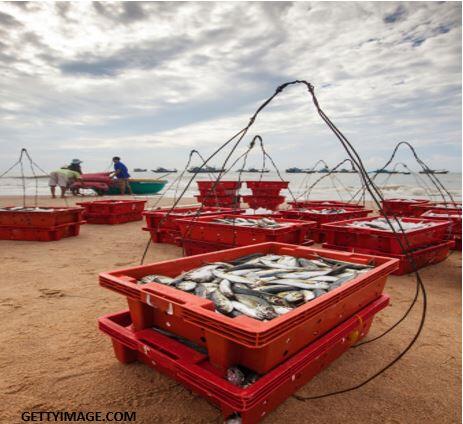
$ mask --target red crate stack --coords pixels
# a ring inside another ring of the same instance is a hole
[[[153,242],[156,243],[166,243],[182,246],[182,239],[177,220],[184,218],[196,218],[206,216],[212,216],[224,214],[231,214],[236,215],[244,213],[244,210],[221,207],[187,206],[186,207],[168,208],[160,208],[152,210],[147,210],[142,213],[145,217],[147,226],[142,229],[145,231],[149,231]]]
[[[413,264],[419,268],[442,261],[448,256],[450,250],[455,243],[451,239],[451,222],[444,220],[428,220],[413,218],[400,218],[402,223],[421,223],[426,222],[427,226],[423,228],[406,230],[405,234],[401,232],[394,233],[389,229],[383,229],[367,227],[352,226],[355,222],[364,221],[373,221],[379,217],[371,217],[369,218],[361,218],[327,224],[323,224],[322,228],[325,233],[325,242],[322,247],[331,249],[385,256],[398,259],[400,263],[399,269],[394,272],[399,276],[413,271]],[[388,217],[394,223],[395,217]]]
[[[242,226],[217,222],[217,219],[233,219],[238,217],[231,215],[216,215],[218,216],[197,217],[186,219],[179,219],[177,222],[179,226],[186,256],[208,251],[210,252],[238,246],[243,246],[267,242],[274,242],[309,245],[314,242],[310,239],[312,229],[315,229],[317,223],[310,221],[305,221],[276,218],[271,218],[277,223],[281,225],[279,228],[266,228]],[[250,215],[248,218],[257,219],[264,217],[259,215]]]
[[[92,224],[111,225],[115,225],[129,222],[142,220],[142,215],[146,201],[144,200],[99,200],[101,201],[82,202],[77,204],[85,208],[84,216],[88,223]]]
[[[242,424],[256,424],[350,348],[367,335],[375,315],[388,305],[389,298],[384,294],[359,310],[355,315],[338,324],[330,331],[260,377],[256,382],[245,388],[235,386],[223,377],[220,370],[216,369],[207,354],[199,352],[160,332],[153,328],[149,328],[138,331],[134,329],[129,311],[103,316],[98,321],[100,330],[111,338],[116,359],[125,364],[138,361],[176,380],[220,408],[225,422],[228,418],[240,416]]]
[[[288,188],[289,182],[285,181],[246,181],[246,185],[252,191],[252,195],[243,196],[243,201],[248,204],[250,208],[254,209],[263,208],[271,210],[276,210],[285,200],[285,196],[279,195],[282,189]]]
[[[421,214],[421,218],[434,220],[451,221],[451,234],[455,242],[453,248],[455,250],[461,250],[462,226],[462,213],[461,209],[452,208],[450,209],[439,208],[435,209],[431,209]]]
[[[46,241],[56,241],[66,237],[79,236],[80,226],[86,222],[83,217],[84,209],[81,207],[42,207],[28,207],[20,209],[13,207],[8,207],[0,209],[0,239],[5,240]]]
[[[279,211],[279,214],[285,218],[296,219],[306,221],[313,221],[317,223],[317,228],[311,232],[311,237],[316,243],[320,243],[324,242],[324,233],[321,227],[322,224],[356,218],[367,217],[372,210],[356,208],[349,208],[329,205],[331,206],[314,206],[290,209]],[[344,212],[323,213],[317,213],[317,211],[321,211],[326,209],[342,209]]]
[[[198,202],[203,204],[204,206],[236,208],[239,208],[240,204],[240,197],[238,193],[242,183],[241,181],[197,181],[198,189],[200,194],[195,196]]]

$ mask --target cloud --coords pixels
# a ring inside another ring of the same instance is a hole
[[[2,2],[0,6],[0,129],[3,135],[0,147],[6,156],[13,157],[22,145],[28,146],[47,167],[77,154],[95,166],[112,150],[145,168],[155,158],[179,169],[191,148],[209,152],[246,125],[251,115],[283,82],[304,78],[313,83],[323,109],[367,159],[387,155],[398,141],[405,139],[414,143],[437,167],[458,166],[461,149],[461,5],[457,3],[417,2],[148,2],[67,2],[18,4]],[[332,164],[344,159],[345,153],[317,115],[307,91],[301,86],[289,88],[275,98],[259,117],[243,144],[256,133],[262,134],[270,152],[275,152],[282,167],[293,165],[306,167],[322,157]],[[451,163],[442,158],[456,157]]]

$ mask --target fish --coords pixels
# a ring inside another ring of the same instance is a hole
[[[194,291],[197,285],[197,283],[193,281],[183,281],[179,283],[176,286],[178,289],[189,292]]]
[[[283,223],[279,223],[273,219],[265,218],[256,219],[248,218],[249,219],[238,217],[232,218],[217,218],[212,222],[228,225],[249,227],[266,228],[278,228],[283,227],[289,224]]]
[[[278,295],[279,296],[283,295],[284,300],[287,302],[292,304],[297,303],[304,301],[304,294],[300,291],[292,291],[288,292],[283,292]]]
[[[306,302],[306,303],[316,298],[314,291],[306,290],[301,290],[303,291],[299,292],[303,294],[304,302]]]
[[[327,289],[329,288],[329,284],[325,282],[307,282],[303,280],[291,279],[280,279],[275,281],[277,284],[286,285],[303,289],[311,290],[314,289]]]
[[[272,285],[256,287],[255,290],[261,292],[269,293],[274,294],[282,292],[282,291],[299,290],[299,288],[280,284],[281,285]]]
[[[312,279],[313,277],[317,277],[326,275],[330,272],[328,271],[303,271],[299,272],[285,273],[279,274],[280,279],[281,278],[288,278],[301,279],[303,280],[308,279]]]
[[[174,281],[174,279],[163,275],[162,275],[153,274],[142,277],[138,282],[138,284],[145,284],[153,282],[156,282],[162,284],[168,285],[172,285]]]
[[[219,290],[215,290],[211,295],[211,299],[216,307],[218,311],[226,315],[230,314],[233,310],[234,308],[230,300]]]
[[[223,272],[215,269],[212,274],[223,280],[223,279],[227,280],[231,282],[245,284],[254,284],[254,282],[245,277],[244,277]]]
[[[219,285],[219,289],[227,298],[231,298],[234,297],[234,294],[232,290],[230,281],[225,279],[221,281]]]
[[[214,279],[214,275],[213,271],[217,269],[220,266],[215,264],[213,265],[207,265],[196,269],[192,271],[188,272],[183,276],[189,280],[194,281],[198,283],[203,283],[208,282]]]
[[[293,309],[294,308],[284,306],[274,305],[273,308],[278,315],[283,315],[287,313],[292,311]]]
[[[389,223],[385,218],[375,218],[377,219],[361,221],[360,220],[348,223],[346,226],[358,228],[373,228],[379,230],[393,232],[405,232],[429,227],[431,224],[425,221],[415,222],[404,221],[400,218],[389,219]]]
[[[272,307],[272,313],[269,312],[267,308],[265,308],[258,306],[255,308],[250,307],[237,301],[231,301],[234,308],[243,314],[256,319],[260,320],[269,319],[273,319],[276,315],[276,314]]]

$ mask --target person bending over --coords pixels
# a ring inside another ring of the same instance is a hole
[[[50,173],[49,184],[51,192],[52,198],[56,198],[56,186],[59,185],[61,192],[61,197],[64,199],[67,188],[71,186],[74,182],[81,179],[79,173],[75,171],[71,170],[66,166],[64,166],[59,169]]]

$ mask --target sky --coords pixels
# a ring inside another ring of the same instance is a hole
[[[421,158],[432,167],[459,171],[461,166],[461,2],[0,2],[0,173],[17,160],[21,148],[25,147],[40,166],[49,171],[68,163],[74,158],[82,159],[84,171],[104,170],[109,166],[112,156],[119,155],[129,168],[185,167],[190,150],[195,149],[207,156],[247,124],[256,110],[281,84],[298,79],[313,83],[320,106],[358,151],[367,167],[373,169],[384,165],[398,141],[407,141],[413,144]],[[284,90],[262,111],[233,156],[241,155],[255,135],[261,135],[266,150],[280,169],[292,166],[308,168],[322,158],[332,167],[347,157],[343,148],[318,115],[305,86],[297,85]],[[246,165],[260,167],[262,162],[261,152],[253,148]],[[410,152],[402,148],[397,158],[413,168],[415,163]],[[226,148],[210,164],[219,166],[231,149]]]

